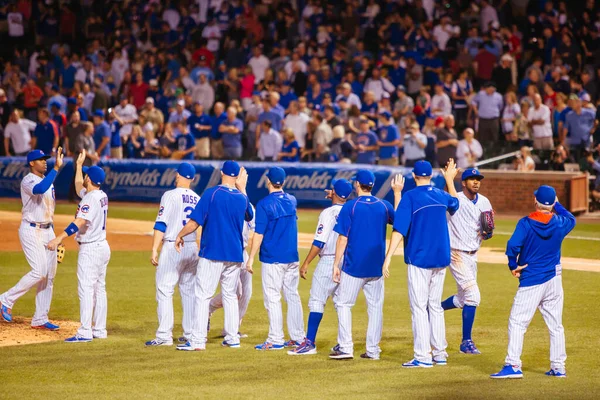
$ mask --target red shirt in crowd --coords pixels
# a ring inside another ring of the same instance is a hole
[[[137,83],[130,86],[130,95],[132,99],[132,104],[138,109],[144,106],[147,96],[149,87],[148,83],[142,82],[141,83]]]
[[[487,81],[491,79],[494,66],[497,60],[496,56],[490,52],[482,48],[476,56],[474,60],[477,64],[477,71],[476,75],[479,79]]]
[[[202,47],[198,49],[192,54],[192,60],[197,63],[201,56],[205,56],[206,58],[207,65],[212,65],[214,61],[214,56],[212,52],[210,51],[205,47]]]
[[[30,87],[32,86],[27,85],[23,90],[24,98],[24,106],[26,109],[37,108],[40,100],[42,98],[43,94],[42,90],[37,86]]]

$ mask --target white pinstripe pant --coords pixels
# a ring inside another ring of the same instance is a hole
[[[107,332],[106,328],[107,312],[106,273],[111,254],[107,240],[81,244],[79,250],[77,274],[78,280],[78,292],[80,304],[80,311],[81,325],[77,333],[81,336],[87,338],[107,338]]]
[[[56,251],[50,251],[44,246],[50,241],[56,237],[52,228],[46,229],[35,228],[30,226],[28,222],[22,222],[19,231],[19,238],[27,261],[32,268],[16,285],[0,296],[0,302],[9,308],[13,308],[16,301],[33,287],[37,285],[37,292],[35,300],[36,307],[34,315],[31,322],[32,326],[37,326],[45,324],[48,320],[48,315],[51,303],[53,288],[53,284],[57,269],[57,264]]]
[[[230,343],[239,343],[239,338],[238,334],[239,326],[239,318],[238,299],[236,293],[242,263],[213,261],[201,257],[198,262],[195,284],[195,315],[191,339],[191,343],[197,347],[204,348],[207,340],[207,328],[209,316],[209,305],[220,281],[223,302],[225,321],[224,319],[225,340]]]
[[[451,259],[450,270],[457,284],[457,293],[454,297],[453,302],[457,308],[462,308],[466,305],[475,306],[479,306],[481,298],[479,288],[477,282],[477,254],[470,254],[456,250],[451,250]]]
[[[384,277],[372,278],[357,278],[342,272],[339,286],[334,295],[334,302],[338,315],[338,336],[337,340],[342,352],[346,353],[353,354],[352,327],[352,314],[351,310],[355,303],[361,288],[364,292],[367,304],[368,318],[368,324],[366,342],[367,355],[378,360],[381,351],[379,344],[382,336],[383,316],[384,292]]]
[[[508,333],[509,337],[508,353],[504,363],[522,367],[521,359],[524,337],[526,331],[538,307],[550,332],[550,356],[551,368],[564,372],[566,357],[567,359],[564,331],[562,323],[562,317],[564,298],[561,274],[542,284],[519,288],[515,296],[509,319]]]
[[[420,362],[432,363],[432,358],[447,358],[446,347],[444,311],[441,306],[441,301],[445,276],[447,268],[421,268],[408,264],[408,288],[409,300],[412,317],[412,327],[414,338],[414,358]]]
[[[157,309],[159,325],[156,334],[156,338],[172,343],[172,333],[174,322],[173,295],[177,284],[181,295],[183,315],[182,320],[183,336],[187,338],[191,337],[193,322],[195,297],[194,292],[195,278],[198,260],[198,248],[195,241],[186,242],[180,253],[175,250],[174,242],[165,241],[163,244],[156,273],[156,289]]]
[[[245,250],[243,254],[244,260],[244,264],[243,264],[240,272],[239,283],[237,287],[237,292],[239,312],[240,325],[246,313],[252,294],[252,274],[246,271],[245,266],[249,256]],[[223,307],[223,302],[222,293],[219,293],[210,300],[209,313],[211,315],[217,310]]]
[[[328,298],[333,295],[339,285],[333,281],[333,272],[334,256],[323,256],[319,261],[314,272],[311,285],[308,307],[311,312],[323,313]]]
[[[275,263],[271,264],[267,263],[262,263],[262,280],[264,299],[264,305],[267,310],[269,319],[269,332],[267,341],[274,344],[280,345],[284,344],[285,340],[283,328],[283,317],[281,301],[281,291],[287,303],[287,321],[288,331],[292,340],[302,342],[305,336],[302,303],[298,292],[299,276],[299,262],[289,263],[290,264]]]

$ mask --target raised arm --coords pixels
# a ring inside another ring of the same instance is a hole
[[[35,195],[39,195],[45,193],[50,187],[54,181],[60,168],[62,167],[63,163],[63,156],[62,149],[63,148],[59,147],[57,153],[55,165],[52,171],[45,176],[42,181],[37,184],[33,187],[32,192]]]

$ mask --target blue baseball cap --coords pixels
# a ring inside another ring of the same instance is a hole
[[[363,185],[373,186],[375,182],[375,178],[373,173],[371,171],[367,170],[359,170],[356,174],[354,178],[354,180]]]
[[[237,177],[239,174],[240,170],[240,166],[236,161],[228,160],[229,161],[225,161],[223,165],[221,170],[223,173],[225,175],[233,177]]]
[[[104,118],[105,115],[103,110],[99,109],[94,111],[93,116],[96,117]]]
[[[284,170],[282,168],[278,167],[273,167],[271,168],[270,168],[267,174],[267,178],[269,179],[272,184],[279,185],[283,184],[286,178],[286,174]]]
[[[478,170],[474,168],[475,169],[468,169],[463,172],[462,177],[462,181],[473,178],[478,179],[483,179],[484,177]]]
[[[97,166],[93,166],[89,167],[83,167],[82,170],[90,179],[93,184],[99,185],[103,183],[106,177],[105,173],[102,168],[101,168]]]
[[[554,188],[546,185],[541,185],[534,193],[536,199],[540,204],[547,205],[554,205],[556,198],[556,192]]]
[[[76,105],[77,101],[77,99],[73,97],[69,97],[67,100],[67,104],[72,105]]]
[[[27,163],[38,160],[42,159],[46,160],[52,157],[50,155],[46,155],[42,150],[31,150],[27,155]]]
[[[385,110],[379,113],[379,115],[384,117],[388,120],[392,117],[391,113],[389,111]]]
[[[189,163],[185,162],[183,162],[178,166],[177,173],[184,178],[189,179],[193,179],[195,175],[196,170],[195,170],[194,166]]]
[[[333,189],[336,195],[343,199],[346,199],[352,193],[353,189],[351,183],[345,179],[339,179],[335,180],[335,178],[332,182]]]
[[[61,104],[57,101],[53,101],[49,103],[50,108],[51,107],[55,107],[60,109],[61,108]]]
[[[423,177],[427,177],[432,175],[432,168],[431,164],[427,161],[422,160],[417,162],[416,162],[413,169],[413,173],[417,176]]]

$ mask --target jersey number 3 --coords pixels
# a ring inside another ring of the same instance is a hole
[[[194,209],[194,207],[189,206],[185,208],[184,211],[186,213],[185,216],[186,219],[182,221],[183,225],[184,226],[185,226],[189,217]]]

